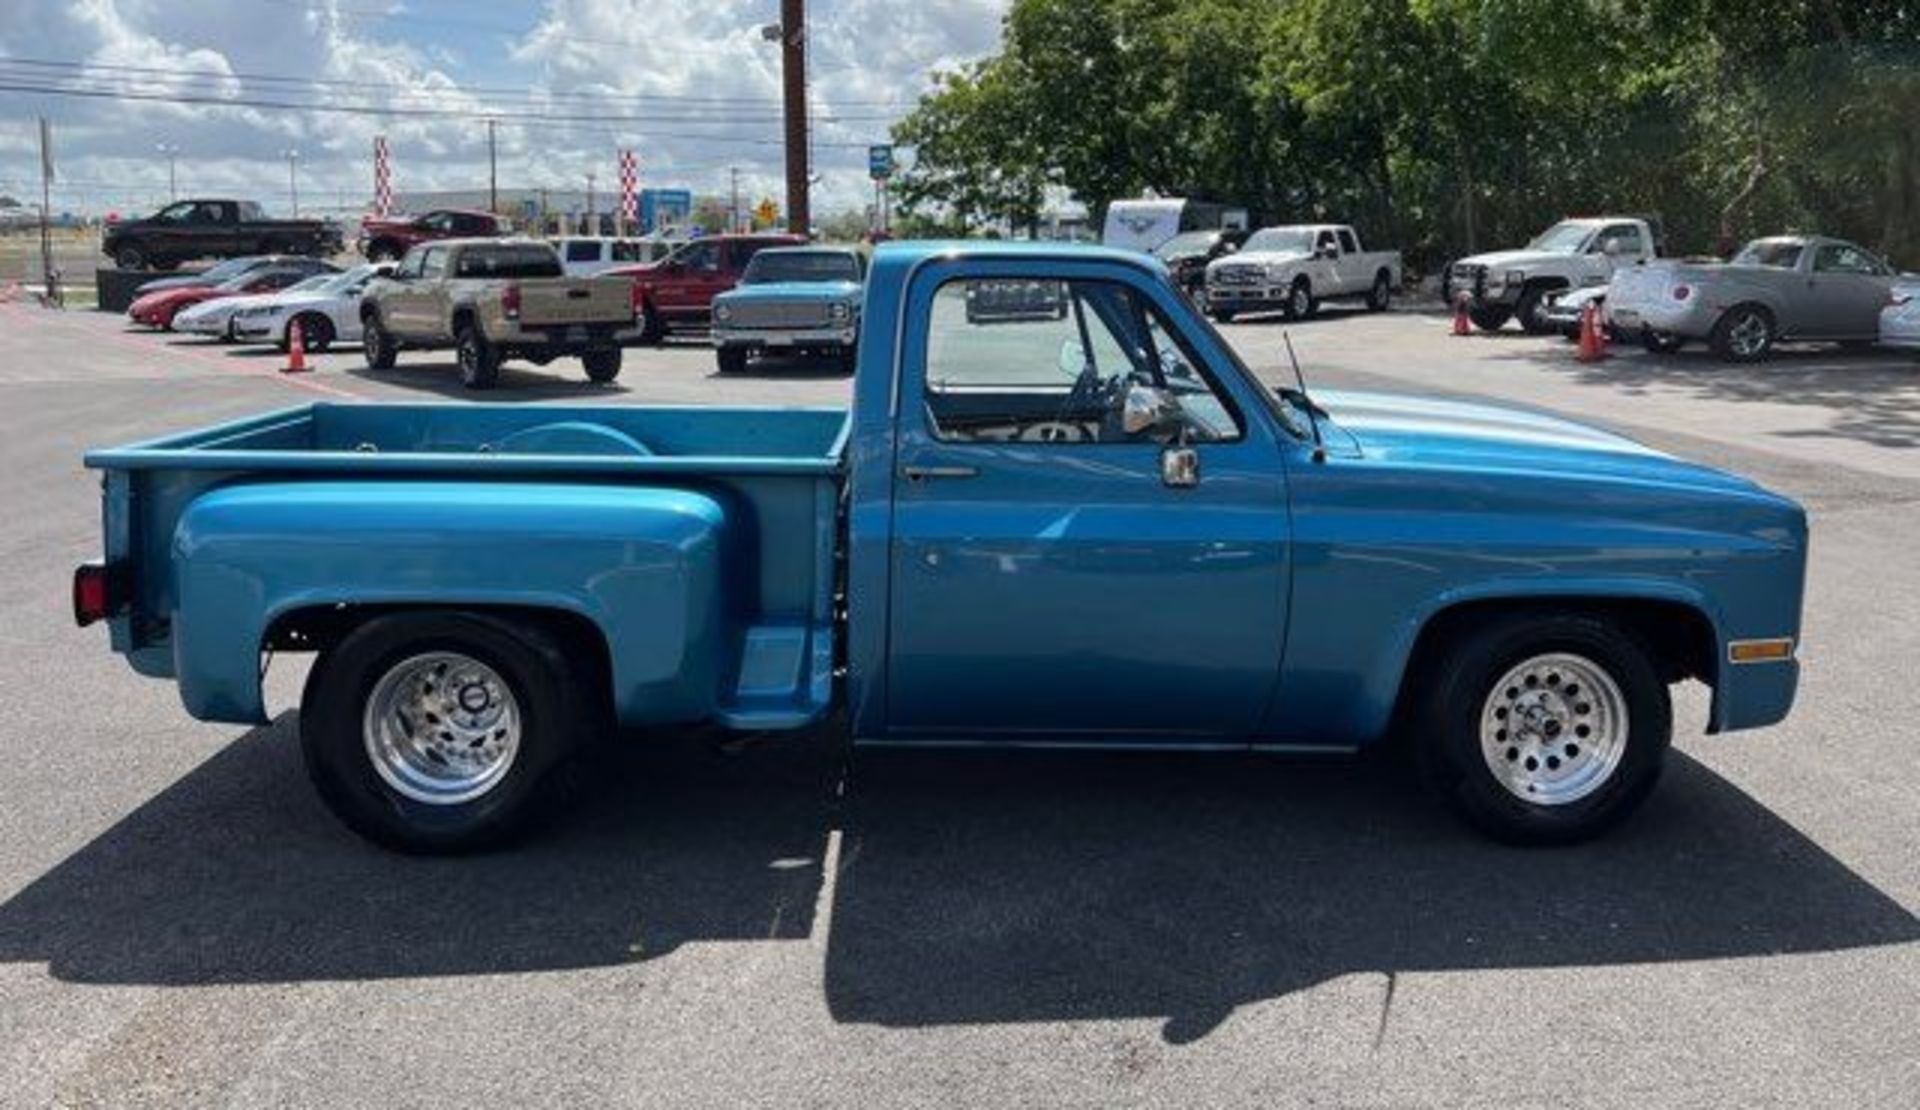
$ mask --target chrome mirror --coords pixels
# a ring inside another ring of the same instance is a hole
[[[1160,469],[1163,484],[1171,488],[1190,488],[1198,485],[1200,475],[1200,465],[1197,451],[1191,446],[1181,444],[1165,447],[1160,456]]]

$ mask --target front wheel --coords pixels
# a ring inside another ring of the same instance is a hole
[[[1600,617],[1544,611],[1518,614],[1481,623],[1452,644],[1430,677],[1416,742],[1431,783],[1468,823],[1498,840],[1529,844],[1570,843],[1600,834],[1626,817],[1642,803],[1658,778],[1672,732],[1669,692],[1645,644],[1617,625]]]
[[[1468,311],[1469,318],[1476,328],[1488,332],[1499,331],[1511,317],[1511,310],[1501,306],[1485,305],[1470,307]]]
[[[1317,307],[1308,279],[1302,278],[1297,280],[1291,288],[1286,303],[1286,315],[1292,320],[1306,320],[1313,315]]]
[[[622,361],[621,351],[617,348],[586,351],[581,357],[582,364],[589,381],[602,384],[612,382],[620,372]]]
[[[1367,297],[1366,306],[1370,311],[1378,312],[1386,310],[1391,304],[1391,283],[1387,274],[1382,273],[1377,275]]]
[[[720,375],[737,375],[745,372],[748,364],[748,353],[745,347],[721,347],[716,350],[717,370]]]
[[[559,643],[538,626],[470,612],[397,613],[363,624],[322,655],[309,675],[302,701],[300,737],[309,776],[322,799],[341,821],[363,837],[396,851],[451,854],[496,846],[521,830],[560,783],[559,769],[592,734],[598,702]]]
[[[322,313],[308,313],[298,317],[296,322],[300,325],[303,350],[309,353],[323,353],[330,347],[336,336],[331,320]]]
[[[1548,294],[1554,290],[1541,287],[1532,287],[1524,291],[1515,306],[1514,315],[1526,333],[1532,335],[1544,335],[1553,333],[1555,325],[1546,315]]]
[[[1214,321],[1221,323],[1231,323],[1237,314],[1235,309],[1223,307],[1209,308],[1209,314]]]

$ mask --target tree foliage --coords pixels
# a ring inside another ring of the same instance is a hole
[[[1920,266],[1920,5],[1900,0],[1195,0],[1013,0],[997,55],[942,78],[893,134],[914,156],[894,185],[905,215],[952,229],[1035,220],[1051,187],[1069,189],[1099,216],[1109,201],[1149,191],[1245,204],[1265,223],[1318,218],[1350,220],[1428,264],[1476,248],[1516,242],[1568,212],[1631,211],[1661,215],[1674,251],[1704,252],[1753,235],[1795,229],[1847,235]]]

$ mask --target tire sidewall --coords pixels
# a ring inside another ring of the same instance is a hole
[[[466,324],[456,336],[456,355],[462,383],[468,389],[485,389],[493,386],[497,378],[498,365],[489,344],[476,325]]]
[[[415,614],[376,619],[347,636],[313,667],[303,696],[300,736],[309,776],[329,808],[356,832],[384,846],[407,852],[456,852],[495,846],[519,830],[535,813],[542,788],[556,766],[579,745],[579,707],[557,646],[525,629],[467,614]],[[368,699],[381,676],[403,659],[438,650],[453,651],[474,658],[496,671],[515,697],[523,733],[514,764],[493,788],[479,798],[453,805],[425,804],[398,793],[380,775],[366,749],[363,721]]]
[[[1737,306],[1725,313],[1715,327],[1714,344],[1717,353],[1725,360],[1742,363],[1748,363],[1761,360],[1769,353],[1777,338],[1776,326],[1770,313],[1751,304]],[[1745,354],[1736,352],[1732,345],[1732,332],[1745,317],[1756,317],[1767,325],[1767,341],[1756,351]]]
[[[378,316],[374,314],[363,321],[362,342],[364,359],[369,368],[377,370],[389,369],[394,365],[396,352],[391,339],[381,323]]]
[[[316,353],[325,351],[332,345],[334,329],[331,322],[325,315],[318,313],[308,313],[298,318],[302,329],[303,350]]]
[[[1441,670],[1431,705],[1423,746],[1432,757],[1426,762],[1435,785],[1473,825],[1494,838],[1516,843],[1567,843],[1597,835],[1630,813],[1656,782],[1671,738],[1671,708],[1666,687],[1642,643],[1604,620],[1575,616],[1540,616],[1496,622],[1461,642]],[[1481,748],[1479,719],[1496,680],[1525,659],[1554,652],[1580,655],[1606,671],[1622,691],[1627,708],[1628,736],[1626,749],[1609,779],[1589,795],[1564,805],[1546,806],[1525,802],[1500,784],[1486,764]]]

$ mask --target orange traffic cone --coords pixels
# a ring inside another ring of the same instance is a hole
[[[1455,309],[1451,329],[1451,335],[1457,337],[1472,335],[1472,330],[1468,312],[1469,295],[1463,291],[1455,298]]]
[[[306,364],[304,354],[304,344],[301,322],[297,319],[289,325],[289,338],[288,347],[289,357],[287,365],[281,369],[283,373],[302,373],[310,369]]]
[[[1598,304],[1590,301],[1583,309],[1581,317],[1578,348],[1576,356],[1579,362],[1596,362],[1606,359],[1608,355],[1598,316]]]

